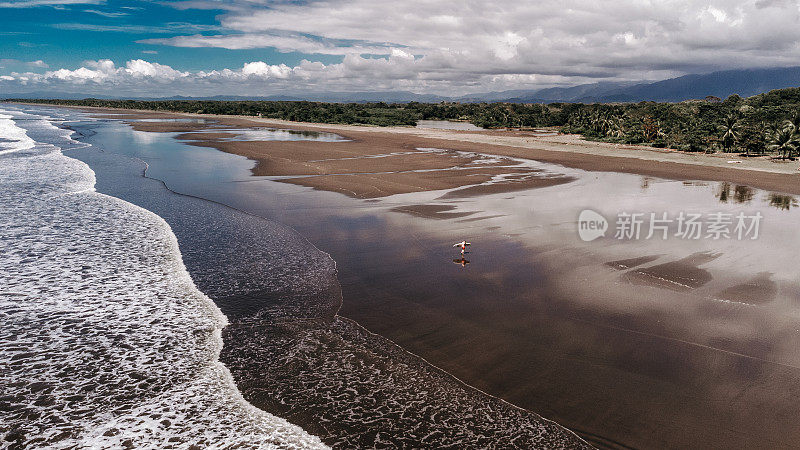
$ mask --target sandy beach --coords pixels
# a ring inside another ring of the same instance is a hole
[[[424,152],[417,149],[438,149],[536,160],[589,171],[606,171],[637,174],[676,180],[704,180],[725,181],[778,192],[800,195],[800,175],[797,162],[741,157],[736,154],[698,154],[646,147],[586,141],[575,135],[500,130],[464,131],[399,127],[379,127],[302,123],[251,117],[211,115],[104,109],[79,108],[103,116],[127,119],[136,130],[155,132],[179,132],[178,138],[256,160],[255,175],[287,177],[281,181],[342,193],[359,198],[380,197],[400,193],[445,189],[483,183],[500,173],[519,173],[520,177],[485,187],[474,187],[465,193],[472,195],[488,192],[494,193],[562,183],[570,180],[536,177],[527,170],[492,167],[499,164],[481,164],[479,168],[468,166],[478,158],[462,154],[459,160]],[[209,130],[209,124],[189,122],[141,122],[141,120],[166,119],[205,119],[222,128],[254,128],[265,127],[337,134],[350,141],[345,147],[336,142],[292,141],[259,142],[225,141],[231,134]],[[459,170],[448,169],[455,161]]]

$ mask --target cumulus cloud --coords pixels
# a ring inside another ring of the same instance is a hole
[[[140,59],[128,61],[126,64],[125,73],[135,78],[144,78],[144,77],[161,80],[173,80],[188,76],[188,72],[181,72],[176,70],[169,66],[156,63],[151,63]]]
[[[458,73],[445,70],[437,71],[419,69],[426,63],[401,49],[393,49],[389,58],[372,58],[348,54],[341,63],[329,64],[305,60],[294,66],[256,61],[245,63],[241,67],[206,71],[179,71],[169,66],[140,59],[130,60],[120,67],[110,60],[87,61],[80,67],[73,69],[63,68],[42,73],[26,72],[13,72],[0,79],[0,92],[25,92],[30,90],[86,93],[89,86],[92,93],[120,96],[138,95],[159,96],[179,93],[183,95],[207,95],[211,92],[244,95],[265,95],[289,92],[329,91],[378,90],[418,90],[443,91],[460,82]],[[499,76],[487,81],[493,87],[508,87],[510,82],[516,85],[526,80]],[[526,81],[544,81],[531,78]]]
[[[268,78],[279,78],[284,79],[289,77],[292,71],[293,70],[284,64],[276,65],[270,65],[264,62],[259,61],[257,62],[252,62],[244,64],[241,71],[244,76],[254,76]]]
[[[12,73],[11,78],[24,81],[28,84],[48,84],[62,82],[62,84],[74,84],[81,85],[89,83],[104,85],[117,85],[144,79],[155,82],[168,82],[189,77],[191,73],[178,71],[169,66],[145,61],[140,59],[127,61],[124,67],[117,67],[113,61],[105,59],[106,60],[86,61],[85,66],[72,70],[63,68],[41,74],[29,73]]]

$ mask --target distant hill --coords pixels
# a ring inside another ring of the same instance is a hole
[[[457,97],[451,97],[428,94],[419,94],[407,91],[292,93],[255,97],[221,95],[205,97],[132,98],[138,100],[245,100],[290,101],[303,100],[325,102],[372,102],[405,103],[414,101],[428,103],[451,101],[469,103],[486,102],[541,103],[570,102],[575,103],[603,103],[653,101],[664,102],[677,102],[693,99],[702,99],[709,95],[724,98],[734,94],[747,97],[777,89],[800,86],[800,67],[782,68],[728,70],[704,74],[694,74],[661,81],[644,83],[626,83],[604,82],[561,88],[551,88],[536,90],[513,90],[475,94]],[[78,99],[88,97],[107,99],[121,98],[107,95],[48,92],[36,92],[25,94],[5,94],[9,97],[38,99],[47,98]]]
[[[635,84],[636,83],[630,83],[602,82],[600,83],[587,84],[564,88],[548,88],[535,91],[529,92],[524,95],[507,98],[505,101],[520,103],[542,103],[565,102],[579,102],[585,99],[598,98],[611,92],[615,92]]]
[[[505,101],[526,103],[545,102],[603,103],[651,101],[664,102],[677,102],[693,99],[702,99],[709,95],[724,98],[736,93],[743,98],[777,89],[800,86],[800,67],[786,68],[729,70],[703,74],[694,74],[656,82],[637,84],[597,83],[565,88],[553,88],[534,91],[525,96],[510,98]]]

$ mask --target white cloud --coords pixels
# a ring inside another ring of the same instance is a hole
[[[263,62],[260,61],[256,62],[245,63],[242,69],[242,74],[246,76],[254,76],[266,78],[281,78],[283,79],[288,78],[292,71],[293,70],[284,64],[276,65],[270,65]]]
[[[353,45],[322,39],[314,39],[300,35],[282,33],[284,34],[251,34],[217,35],[208,36],[199,34],[187,36],[180,36],[169,38],[158,38],[141,40],[137,43],[193,48],[212,47],[239,50],[239,49],[274,48],[281,52],[298,52],[306,54],[320,54],[335,55],[371,53],[376,54],[386,53],[390,48],[390,46],[360,43]]]
[[[12,1],[0,2],[0,8],[28,8],[42,6],[51,6],[56,7],[65,5],[90,4],[101,4],[105,3],[105,0],[10,0]]]
[[[100,82],[109,76],[105,73],[100,71],[91,70],[83,67],[75,70],[60,69],[52,72],[48,72],[47,78],[53,78],[66,81],[70,81],[82,84],[88,81]]]
[[[128,61],[126,64],[125,73],[135,78],[145,78],[145,77],[157,80],[167,80],[171,81],[180,78],[189,76],[189,72],[181,72],[176,70],[169,66],[156,63],[151,63],[140,59]]]
[[[533,2],[498,0],[489,5],[481,1],[433,2],[426,0],[383,2],[372,0],[324,0],[309,2],[269,2],[268,8],[262,1],[234,1],[225,3],[226,12],[220,18],[221,26],[238,34],[208,36],[194,35],[142,41],[146,43],[184,47],[217,47],[233,49],[272,47],[284,52],[320,53],[346,56],[343,64],[388,75],[401,73],[401,63],[385,65],[346,58],[370,53],[390,55],[392,47],[417,56],[413,65],[416,79],[456,78],[461,86],[484,86],[501,75],[506,77],[538,75],[538,81],[559,75],[572,80],[644,80],[728,68],[800,65],[800,11],[797,0],[730,0],[714,3],[697,0],[591,2],[587,0],[544,0]],[[179,3],[179,8],[209,8],[218,3],[199,0]]]
[[[444,91],[453,84],[460,85],[459,74],[445,70],[437,71],[419,69],[426,63],[401,49],[394,49],[388,58],[367,58],[357,55],[349,55],[339,64],[327,64],[305,60],[293,67],[283,64],[272,64],[262,61],[249,62],[238,68],[195,72],[176,70],[169,66],[140,59],[127,61],[122,67],[109,60],[88,61],[76,69],[63,68],[42,73],[26,72],[13,72],[0,79],[0,90],[7,92],[21,92],[22,88],[66,92],[86,92],[86,85],[92,86],[92,92],[118,96],[144,95],[155,96],[179,93],[185,95],[207,95],[210,91],[244,95],[263,95],[286,92],[315,91],[336,91],[371,90],[419,90]],[[508,88],[509,83],[518,84],[527,80],[499,76],[487,80],[487,87]],[[546,81],[540,77],[526,81]]]
[[[45,68],[49,68],[48,64],[41,60],[29,61],[23,61],[15,59],[0,59],[0,68],[15,67],[21,67],[29,69]]]
[[[65,30],[129,33],[135,34],[154,33],[190,33],[199,32],[220,31],[220,26],[212,25],[195,24],[183,22],[169,22],[162,25],[154,26],[124,24],[126,25],[107,25],[76,23],[57,23],[49,25],[55,28]]]
[[[234,68],[186,72],[137,59],[112,70],[89,66],[51,71],[50,77],[26,75],[28,83],[92,83],[103,87],[147,91],[143,86],[176,86],[183,82],[182,93],[209,91],[248,94],[287,90],[372,90],[399,89],[452,95],[504,89],[530,89],[604,81],[641,81],[728,68],[789,66],[800,65],[800,7],[797,0],[731,0],[712,2],[705,0],[625,0],[605,2],[582,0],[545,0],[529,2],[498,0],[489,5],[481,1],[434,2],[427,0],[384,2],[373,0],[325,0],[305,2],[256,0],[192,0],[170,4],[179,9],[203,8],[224,10],[217,25],[170,24],[133,27],[108,25],[56,24],[58,28],[158,34],[170,29],[186,35],[140,41],[145,44],[195,48],[210,47],[240,50],[266,48],[309,55],[340,55],[340,63],[324,64],[312,56],[292,67],[280,63],[256,61]],[[23,0],[31,4],[57,0]]]
[[[126,16],[130,14],[123,12],[110,12],[91,9],[87,9],[89,10],[84,10],[84,12],[93,14],[109,18],[116,18]]]
[[[150,62],[139,59],[126,62],[125,67],[117,67],[113,61],[105,59],[94,61],[86,61],[83,67],[72,70],[64,68],[39,74],[28,72],[23,74],[15,73],[10,74],[17,80],[23,75],[29,82],[44,85],[53,84],[72,85],[83,85],[90,83],[107,86],[138,82],[145,79],[149,81],[162,83],[190,77],[190,73],[177,71],[169,66]]]

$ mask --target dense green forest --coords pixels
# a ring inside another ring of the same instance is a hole
[[[485,103],[328,103],[297,101],[232,101],[168,100],[150,101],[86,99],[82,100],[10,100],[63,105],[103,107],[212,114],[245,115],[296,121],[343,124],[363,124],[380,126],[415,125],[418,120],[462,120],[487,128],[520,128],[557,127],[563,132],[582,134],[588,139],[631,144],[642,144],[695,152],[734,152],[752,155],[774,154],[784,158],[794,158],[800,150],[800,87],[777,90],[747,98],[734,95],[724,100],[712,97],[678,103],[590,104],[555,103],[549,104]]]

